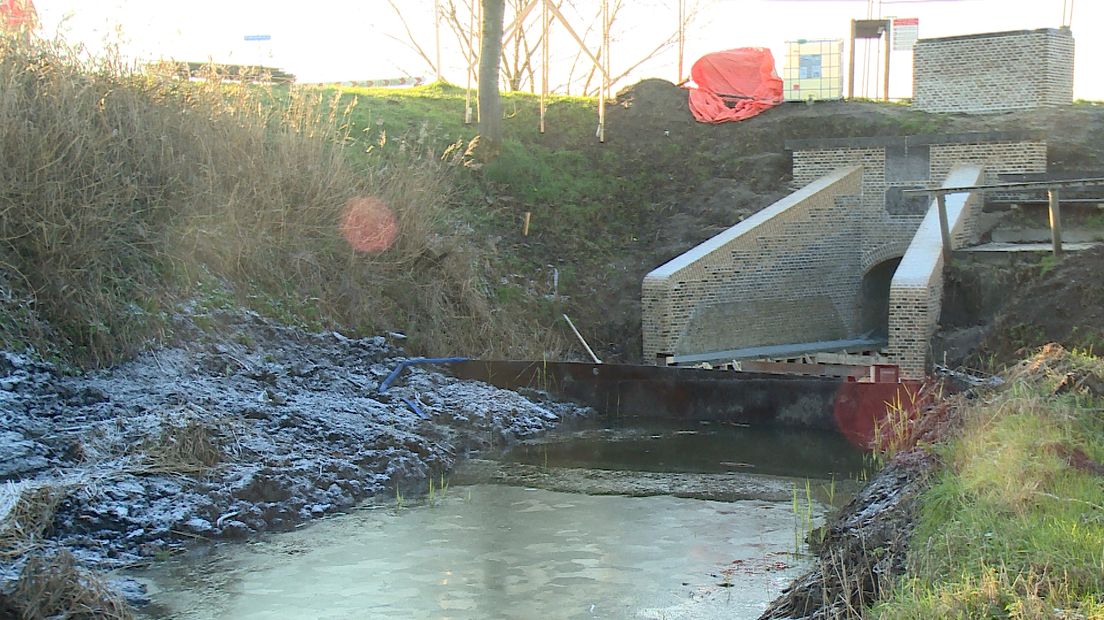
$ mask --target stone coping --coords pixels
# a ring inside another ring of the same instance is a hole
[[[891,147],[900,147],[953,144],[1036,141],[1043,141],[1046,137],[1045,132],[1036,130],[1024,130],[1020,131],[1000,131],[947,134],[926,134],[922,135],[811,139],[786,140],[783,149],[790,151],[849,148]]]
[[[1065,28],[1045,28],[994,32],[980,33],[932,38],[922,38],[917,40],[917,45],[929,42],[943,42],[973,40],[1003,37],[1020,36],[1034,34],[1064,34],[1072,36],[1072,31],[1067,27]]]

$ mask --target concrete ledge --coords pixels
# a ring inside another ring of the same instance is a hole
[[[918,45],[930,42],[933,43],[975,40],[1036,34],[1057,35],[1066,34],[1072,37],[1072,31],[1068,28],[1040,28],[1038,29],[1033,29],[993,32],[930,38],[922,38],[917,40],[916,44]]]
[[[949,144],[966,144],[1004,142],[1044,141],[1046,137],[1045,132],[1036,130],[1026,130],[1022,131],[1003,131],[913,135],[901,136],[810,139],[786,140],[783,147],[788,151],[848,148],[893,147],[907,147]]]

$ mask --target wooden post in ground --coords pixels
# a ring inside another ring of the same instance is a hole
[[[952,244],[946,207],[945,194],[941,192],[936,194],[938,215],[939,220],[942,244],[942,252],[944,260],[944,267],[951,263]]]
[[[855,60],[856,22],[853,18],[851,21],[851,33],[850,38],[848,86],[848,100],[854,99]]]
[[[890,83],[890,70],[891,46],[891,28],[889,27],[887,21],[887,27],[885,31],[885,52],[884,75],[884,99],[887,103],[890,99],[889,91]]]
[[[685,0],[678,0],[678,54],[677,69],[678,73],[676,83],[680,85],[683,79],[684,59],[685,37]]]
[[[564,28],[591,61],[593,65],[602,76],[602,84],[599,99],[599,124],[597,135],[600,142],[604,142],[605,132],[605,96],[610,86],[610,78],[608,61],[609,53],[609,21],[608,0],[602,0],[602,11],[603,43],[597,57],[587,46],[583,39],[575,30],[567,19],[553,2],[548,2],[547,5],[552,15]],[[605,63],[600,57],[604,53]]]
[[[467,38],[469,53],[467,72],[467,82],[465,98],[465,109],[464,122],[467,126],[473,123],[472,93],[472,86],[474,67],[478,66],[477,55],[477,48],[474,38],[476,19],[476,5],[475,0],[473,0],[469,20],[469,30]]]
[[[476,23],[480,24],[478,31],[478,38],[477,40],[479,52],[475,56],[473,68],[473,73],[478,77],[478,69],[481,59],[483,40],[483,30],[481,26],[482,22],[482,0],[473,0],[473,3],[476,7]],[[482,112],[480,105],[480,98],[476,97],[476,102],[475,119],[477,123],[480,121]]]
[[[1051,230],[1053,253],[1055,257],[1061,257],[1063,253],[1061,228],[1059,198],[1059,189],[1048,189],[1049,215],[1049,221]]]
[[[602,364],[603,362],[596,356],[591,348],[571,320],[566,314],[561,314],[579,341],[595,364]]]
[[[434,0],[434,16],[435,38],[435,71],[436,75],[435,78],[438,83],[443,80],[442,74],[440,25],[441,17],[440,0]]]
[[[602,84],[599,95],[599,122],[597,136],[600,143],[604,143],[605,139],[606,102],[609,86],[609,21],[608,0],[602,0],[601,10],[602,28],[602,39],[599,70],[602,75]]]
[[[551,14],[548,7],[548,3],[552,0],[541,0],[542,8],[542,35],[541,39],[542,53],[541,63],[542,67],[540,106],[540,125],[539,130],[541,134],[545,133],[545,121],[547,105],[546,100],[549,88],[550,43],[549,36]]]

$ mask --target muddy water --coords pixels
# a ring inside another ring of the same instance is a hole
[[[715,422],[686,422],[631,418],[612,420],[580,420],[534,440],[521,443],[506,453],[505,460],[543,466],[655,472],[686,472],[709,473],[739,472],[801,478],[846,480],[860,475],[865,465],[862,452],[853,446],[842,436],[817,430],[753,427]]]
[[[144,612],[148,617],[193,618],[755,618],[808,561],[794,540],[822,515],[821,504],[801,497],[799,515],[793,510],[792,493],[805,485],[802,479],[732,472],[713,456],[666,450],[704,434],[733,447],[739,430],[650,426],[579,429],[552,434],[543,444],[518,448],[503,462],[476,462],[453,478],[477,483],[452,485],[432,498],[366,508],[257,543],[216,547],[205,554],[163,562],[140,576],[149,586],[153,605]],[[653,449],[669,455],[663,468],[673,473],[640,470],[655,463]],[[756,465],[746,451],[735,457],[731,449],[723,462]],[[688,497],[673,497],[675,487],[697,489]],[[691,498],[709,497],[709,490],[733,502]],[[824,448],[835,459],[841,447]],[[540,459],[540,465],[510,463]],[[830,458],[820,471],[833,471]]]

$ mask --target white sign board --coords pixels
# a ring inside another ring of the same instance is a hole
[[[919,18],[894,18],[892,23],[893,31],[893,50],[909,51],[913,49],[914,45],[918,38]]]

